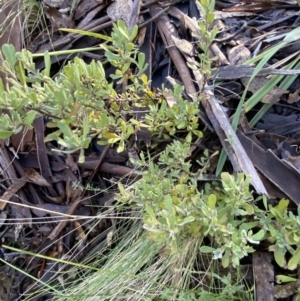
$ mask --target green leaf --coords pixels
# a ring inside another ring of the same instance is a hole
[[[262,229],[258,231],[258,232],[251,236],[251,240],[257,241],[261,241],[264,237],[266,233],[266,231]]]
[[[242,223],[240,227],[240,230],[245,230],[247,231],[254,228],[255,227],[257,227],[260,223],[258,221],[254,222]]]
[[[166,208],[170,214],[173,214],[173,209],[174,211],[172,197],[170,195],[166,195],[165,200],[164,198],[164,203],[166,207]]]
[[[122,20],[118,20],[117,23],[118,28],[117,29],[121,35],[122,34],[128,41],[129,39],[128,30],[124,21]]]
[[[245,203],[240,206],[245,210],[246,210],[247,214],[249,215],[253,215],[254,213],[254,207],[248,203]]]
[[[5,90],[4,89],[4,85],[1,77],[0,80],[0,95],[2,95],[3,94]]]
[[[61,131],[66,137],[70,137],[70,139],[73,135],[73,134],[69,126],[64,122],[58,121],[57,125]]]
[[[296,282],[297,280],[296,278],[284,275],[276,275],[276,283],[281,284],[281,283]]]
[[[26,78],[25,71],[23,65],[21,61],[17,61],[15,65],[15,68],[16,74],[23,87],[27,86],[26,85]]]
[[[127,128],[126,133],[127,131],[126,135],[126,138],[129,138],[135,131],[134,127],[131,125],[127,126]]]
[[[223,172],[221,175],[222,182],[223,186],[231,187],[232,185],[232,176],[227,172]]]
[[[216,196],[217,195],[211,194],[208,196],[208,204],[209,208],[214,209],[216,204],[217,199]]]
[[[48,51],[47,49],[44,53],[44,57],[45,69],[43,71],[44,75],[48,77],[50,77],[51,63],[51,59]]]
[[[130,37],[130,41],[132,41],[136,38],[138,31],[138,27],[139,26],[135,25],[132,30],[131,33]]]
[[[300,262],[300,247],[297,248],[297,249],[290,260],[289,259],[288,264],[287,266],[289,270],[293,270],[297,268],[297,267]]]
[[[283,41],[289,43],[296,41],[298,41],[300,38],[300,27],[296,27],[295,29],[289,32],[288,33],[285,37]]]
[[[157,221],[156,216],[153,209],[147,204],[145,206],[145,210],[149,216],[153,221]]]
[[[14,133],[13,131],[0,131],[0,140],[2,140],[10,138]]]
[[[188,223],[190,223],[194,221],[196,219],[192,216],[187,216],[189,217],[185,217],[182,221],[177,223],[177,225],[182,226]]]
[[[269,247],[269,251],[273,251],[274,253],[275,260],[277,264],[281,267],[285,267],[286,265],[286,261],[285,256],[286,250],[276,245],[273,245]]]
[[[83,139],[83,136],[81,142],[81,147],[85,149],[88,148],[91,142],[91,138],[87,138]]]
[[[138,66],[141,70],[143,68],[145,61],[145,54],[141,52],[140,52],[138,56]]]
[[[121,140],[121,137],[116,137],[118,138],[111,138],[106,141],[110,144],[113,144]],[[105,144],[104,144],[102,145],[107,145]]]
[[[229,266],[230,260],[230,251],[228,250],[226,250],[222,257],[222,265],[225,269],[226,268]]]
[[[84,149],[80,149],[80,153],[78,161],[80,163],[84,163],[85,159],[84,153]]]
[[[60,138],[58,138],[57,141],[59,144],[66,148],[71,148],[72,146],[72,144]]]
[[[3,44],[2,49],[2,53],[4,54],[5,58],[7,61],[11,69],[14,70],[15,65],[16,61],[16,54],[15,47],[13,45],[9,44]]]
[[[296,297],[294,301],[300,301],[300,297],[299,290],[298,288],[298,295],[297,293]],[[300,5],[299,2],[300,0],[296,0],[298,1],[298,5]]]
[[[213,253],[211,252],[215,251],[215,249],[211,247],[207,246],[201,246],[200,248],[200,252],[203,253]]]
[[[120,140],[118,148],[117,149],[118,154],[119,153],[123,151],[124,151],[125,147],[125,145],[124,140]],[[110,141],[110,140],[111,139],[107,140]]]
[[[33,110],[30,110],[30,111],[26,113],[26,116],[24,120],[24,125],[28,127],[31,127],[33,122],[34,121],[37,114],[37,112]]]
[[[116,138],[121,139],[119,138],[121,137],[116,134],[112,132],[105,132],[103,133],[102,133],[101,137],[107,139],[112,139]]]
[[[285,213],[289,204],[289,200],[285,199],[282,199],[277,206],[277,209],[283,214]]]
[[[207,15],[207,20],[208,24],[212,24],[214,20],[215,16],[216,15],[212,12],[209,12]]]
[[[264,195],[263,194],[262,198],[265,210],[268,210],[268,201],[266,196]],[[300,207],[300,206],[298,207],[299,209]]]
[[[109,61],[110,62],[114,62],[112,61],[119,62],[120,60],[120,56],[111,52],[112,51],[105,51],[105,55]]]
[[[83,136],[84,138],[87,137],[87,136],[89,132],[89,120],[86,116],[83,120]]]

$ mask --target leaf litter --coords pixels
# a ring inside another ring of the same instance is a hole
[[[189,67],[196,66],[197,49],[194,37],[200,36],[197,20],[200,16],[194,1],[93,1],[84,0],[80,1],[40,1],[39,5],[44,5],[45,19],[40,19],[41,25],[31,29],[30,35],[23,37],[25,46],[38,55],[44,52],[87,48],[98,45],[99,41],[93,37],[83,37],[80,33],[64,32],[60,28],[73,28],[104,34],[110,32],[114,21],[122,19],[130,26],[139,24],[139,45],[149,64],[147,75],[155,89],[165,86],[164,95],[170,107],[176,105],[176,101],[169,91],[176,81],[183,85],[185,97],[192,100],[198,91],[204,91],[208,97],[202,103],[199,127],[208,138],[194,147],[192,157],[196,160],[200,150],[207,149],[211,151],[225,149],[229,158],[225,166],[233,172],[241,171],[252,176],[252,184],[258,194],[268,195],[271,203],[286,197],[293,201],[294,208],[300,204],[299,143],[300,128],[299,119],[299,57],[300,43],[296,40],[291,44],[283,47],[271,57],[252,80],[251,76],[256,69],[247,60],[260,55],[284,39],[292,39],[289,35],[299,24],[299,7],[296,1],[235,1],[216,1],[215,23],[219,30],[209,51],[214,58],[212,75],[208,82],[194,68],[192,73]],[[26,272],[8,268],[5,264],[1,266],[0,300],[17,300],[42,286],[26,275],[33,275],[45,283],[55,280],[64,286],[60,272],[70,273],[70,269],[48,260],[46,256],[80,262],[111,244],[111,233],[115,232],[117,212],[113,208],[116,182],[121,181],[131,184],[141,177],[132,162],[146,146],[156,142],[145,128],[137,132],[137,153],[133,157],[131,148],[118,153],[115,147],[103,147],[93,141],[85,154],[85,161],[81,162],[78,154],[63,154],[52,151],[53,147],[50,142],[44,142],[46,132],[45,119],[39,116],[34,123],[34,128],[1,142],[0,154],[1,186],[1,219],[0,236],[3,244],[35,253],[45,257],[35,257],[4,248],[4,256],[7,262]],[[272,260],[269,252],[262,246],[253,256],[249,266],[253,271],[251,281],[255,284],[256,300],[286,300],[297,291],[299,280],[286,285],[274,283],[274,275],[282,272]],[[21,37],[20,24],[10,18],[16,13],[17,1],[5,1],[1,4],[0,21],[4,28],[11,24],[10,35],[6,30],[0,38],[0,45],[11,42],[18,51]],[[261,104],[254,106],[248,102],[245,110],[241,114],[242,121],[237,134],[229,123],[246,88],[248,97],[259,94]],[[51,56],[52,69],[58,71],[67,61],[73,59],[75,54]],[[79,54],[87,63],[103,58],[101,51],[91,52],[87,50]],[[289,77],[290,81],[284,85],[284,80],[269,87],[265,87],[274,76]],[[138,106],[136,120],[144,120],[147,107]],[[35,59],[38,69],[44,69],[44,59]],[[296,58],[296,68],[281,68]],[[44,292],[44,297],[52,298],[52,292]],[[100,215],[106,217],[98,223],[95,218]],[[263,111],[258,120],[252,118],[259,112]],[[207,82],[215,86],[213,90],[206,86]],[[227,141],[229,136],[234,139],[232,145]],[[42,300],[41,295],[33,300]],[[49,28],[42,30],[45,23]]]

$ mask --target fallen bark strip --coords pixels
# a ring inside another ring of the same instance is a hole
[[[216,99],[211,90],[205,88],[204,94],[206,95],[205,100],[203,104],[207,113],[212,110],[213,116],[218,122],[221,128],[224,132],[227,138],[227,141],[220,137],[220,140],[226,152],[231,160],[238,164],[233,164],[234,169],[238,172],[241,171],[245,174],[251,176],[251,183],[255,189],[257,193],[262,194],[268,196],[267,190],[265,188],[262,181],[259,176],[253,164],[240,141],[237,136],[224,112],[221,107],[218,100]],[[230,149],[228,152],[228,142],[229,141],[231,151]],[[208,110],[208,106],[211,108]]]
[[[227,66],[219,67],[217,70],[213,72],[213,76],[215,79],[222,80],[230,80],[239,79],[245,77],[251,77],[255,69],[256,68],[245,65],[229,65],[231,66]],[[289,70],[270,68],[263,68],[258,72],[257,76],[261,76],[265,77],[265,76],[277,74],[280,75],[288,75],[292,76],[300,74],[300,70]]]
[[[294,202],[298,205],[300,204],[300,192],[299,194],[300,181],[299,172],[293,168],[289,168],[270,150],[265,151],[260,147],[252,140],[244,135],[242,132],[238,131],[237,134],[239,139],[246,150],[254,165],[266,178],[274,184],[286,195]]]
[[[257,251],[252,254],[253,266],[253,271],[255,283],[255,294],[256,300],[274,301],[274,266],[272,262],[273,258],[272,254],[265,252]]]

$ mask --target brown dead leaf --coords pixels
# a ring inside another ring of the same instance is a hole
[[[177,38],[177,37],[172,35],[171,37],[172,37],[174,43],[179,50],[184,54],[190,56],[194,56],[195,54],[194,47],[192,43],[184,39]]]
[[[288,97],[287,103],[292,104],[298,101],[299,99],[300,88],[296,89],[294,93],[290,93]]]
[[[261,101],[262,102],[268,104],[272,104],[277,103],[280,99],[280,97],[284,94],[288,93],[290,92],[284,89],[278,88],[274,88],[268,93],[267,93]]]
[[[14,149],[14,150],[18,150],[18,152],[23,152],[26,145],[34,141],[34,132],[33,130],[29,130],[24,127],[22,131],[17,134],[12,135],[10,139],[10,141]]]
[[[6,191],[0,198],[0,210],[4,210],[5,207],[7,203],[22,187],[26,184],[26,179],[24,178],[20,178],[22,179],[14,179],[14,182]]]
[[[83,230],[80,223],[77,221],[75,221],[74,224],[74,226],[77,232],[80,239],[83,240],[86,238],[86,235]]]
[[[67,154],[66,163],[69,168],[70,168],[73,173],[79,173],[79,169],[77,164],[74,160],[73,156],[72,156],[69,154]]]
[[[250,58],[251,58],[251,53],[248,48],[247,48],[243,45],[239,45],[232,48],[228,51],[228,58],[229,62],[233,65],[241,65],[245,62]]]
[[[36,184],[40,186],[44,186],[49,187],[52,186],[34,169],[30,168],[24,168],[25,174],[26,177],[31,181]]]
[[[147,27],[143,27],[139,29],[137,37],[137,44],[140,46],[144,44],[145,39],[147,31]]]
[[[169,107],[173,108],[172,107],[177,104],[177,101],[175,97],[169,93],[169,90],[165,88],[163,92],[163,96],[164,96],[169,106]]]
[[[248,91],[252,92],[253,93],[257,92],[257,91],[265,85],[269,80],[267,77],[259,77],[257,76],[251,81],[249,85],[248,84],[248,83],[250,79],[251,78],[247,77],[241,78],[241,81],[245,87],[248,85]]]
[[[64,195],[56,197],[51,197],[50,195],[46,194],[45,193],[46,198],[50,200],[54,203],[58,204],[62,204],[65,200],[65,197],[67,196]]]

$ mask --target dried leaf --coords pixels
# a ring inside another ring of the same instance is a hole
[[[143,27],[139,29],[137,37],[137,44],[140,46],[144,44],[145,39],[147,31],[147,28],[145,27]]]
[[[232,65],[241,65],[251,58],[251,52],[246,47],[242,45],[238,45],[238,46],[231,48],[228,53],[228,59]]]
[[[0,210],[3,210],[5,207],[7,202],[5,201],[9,201],[11,197],[13,197],[17,192],[20,189],[26,184],[26,180],[22,178],[23,179],[16,179],[14,180],[14,184],[9,187],[5,193],[1,196],[0,201]]]
[[[28,130],[27,128],[23,128],[23,130],[17,134],[12,135],[10,139],[10,141],[14,149],[19,151],[22,152],[23,152],[26,145],[27,144],[31,143],[34,139],[34,134],[33,130]]]
[[[169,93],[169,90],[165,88],[163,92],[163,96],[164,96],[170,108],[171,107],[172,107],[177,104],[177,100],[176,99],[173,95]]]
[[[80,240],[84,240],[86,238],[86,234],[85,234],[83,229],[82,229],[81,225],[78,221],[74,221],[74,226],[77,232],[80,239]]]
[[[178,38],[172,35],[171,37],[172,37],[174,43],[179,50],[184,54],[190,56],[194,56],[195,54],[194,48],[193,44],[188,41],[187,40]]]
[[[290,92],[284,89],[278,88],[274,88],[268,93],[267,93],[261,101],[261,102],[269,104],[273,104],[278,102],[283,94],[289,93]]]
[[[31,168],[25,168],[24,171],[25,171],[25,175],[29,180],[38,185],[41,186],[51,187],[51,186],[36,170]]]
[[[298,101],[299,100],[299,96],[300,88],[299,88],[297,89],[296,89],[294,93],[290,93],[288,97],[287,103],[292,104]]]
[[[46,198],[50,200],[54,203],[59,204],[61,204],[65,201],[66,195],[64,195],[56,197],[51,197],[50,195],[46,194],[45,193]]]

